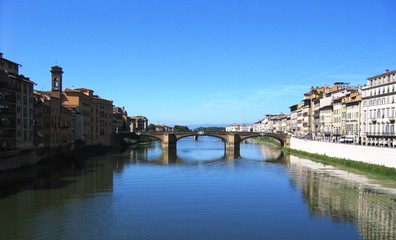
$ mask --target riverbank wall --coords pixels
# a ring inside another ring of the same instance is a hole
[[[15,151],[11,152],[3,153],[0,154],[0,172],[5,171],[31,166],[38,163],[40,159],[36,152],[32,150],[27,150],[23,151]]]
[[[295,138],[292,137],[290,140],[290,148],[292,149],[318,154],[325,155],[330,157],[341,158],[357,161],[369,163],[378,165],[382,165],[386,167],[396,168],[396,148],[380,147],[366,146],[349,144],[339,143],[335,143],[315,141],[308,140]]]
[[[21,150],[6,152],[0,152],[0,172],[8,171],[33,166],[37,164],[41,164],[45,165],[52,164],[61,164],[65,162],[80,161],[89,157],[92,156],[104,154],[111,151],[113,149],[109,146],[99,145],[91,145],[72,150],[68,149],[39,149]]]

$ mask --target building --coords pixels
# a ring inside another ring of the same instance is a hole
[[[87,145],[104,145],[108,146],[111,145],[111,135],[113,132],[113,102],[99,97],[98,95],[93,95],[94,91],[86,88],[80,88],[74,89],[66,88],[63,93],[63,103],[65,107],[73,110],[75,116],[74,120],[75,132],[79,132],[81,134],[74,134],[75,140],[82,141]]]
[[[53,66],[50,71],[51,73],[51,91],[35,91],[35,122],[36,120],[35,130],[36,134],[35,143],[40,147],[69,151],[73,148],[74,136],[74,122],[73,124],[74,116],[73,110],[63,105],[64,99],[62,88],[62,77],[63,71],[61,67],[57,66]]]
[[[360,90],[358,91],[354,91],[348,94],[344,99],[343,103],[345,106],[345,113],[344,117],[345,121],[345,128],[344,126],[345,131],[344,133],[345,141],[353,143],[359,143],[360,130],[360,119],[361,111],[360,113],[361,107],[361,95]]]
[[[261,120],[249,127],[248,131],[258,132],[263,133],[286,133],[290,131],[290,127],[289,123],[290,121],[290,117],[282,113],[274,115],[275,114],[268,114]]]
[[[111,145],[111,135],[113,132],[113,106],[112,101],[100,98],[99,96],[93,94],[94,91],[86,88],[62,90],[63,72],[62,68],[54,65],[51,69],[51,91],[35,91],[35,103],[37,141],[37,145],[43,147],[56,148],[66,150],[70,150],[78,144],[93,145]]]
[[[294,136],[300,136],[300,130],[298,126],[300,123],[301,125],[301,116],[299,116],[300,111],[301,112],[300,108],[304,105],[302,104],[296,104],[289,107],[290,109],[290,125],[289,123],[290,129],[290,133]]]
[[[367,85],[362,88],[361,120],[360,125],[360,133],[361,143],[365,145],[380,146],[389,146],[393,147],[396,146],[395,126],[396,108],[396,70],[392,71],[386,70],[384,73],[367,78]]]
[[[33,90],[34,82],[30,80],[30,79],[19,73],[19,69],[20,65],[4,58],[2,53],[0,53],[0,135],[0,151],[6,151],[20,149],[30,149],[34,147],[33,140],[34,140],[33,117]]]
[[[304,94],[304,98],[303,103],[294,105],[290,107],[290,130],[292,134],[298,137],[311,137],[315,140],[326,141],[331,141],[335,142],[346,137],[353,138],[355,142],[357,137],[356,132],[356,124],[358,124],[356,118],[356,112],[360,102],[360,98],[359,87],[349,87],[349,83],[341,82],[335,82],[333,86],[330,87],[325,84],[321,87],[311,87],[310,91]],[[352,126],[353,130],[350,129]],[[347,127],[349,131],[346,130]]]
[[[34,123],[35,137],[34,142],[36,147],[41,148],[50,148],[51,144],[51,118],[50,97],[49,95],[35,90],[34,93]]]
[[[173,131],[173,128],[166,125],[155,125],[155,131],[158,132],[164,132]]]
[[[235,124],[231,124],[231,125],[226,127],[225,130],[227,132],[251,132],[255,131],[253,129],[254,124],[252,127],[252,125],[244,124],[239,124],[233,123]]]
[[[142,116],[131,116],[129,121],[133,126],[130,127],[131,131],[147,131],[148,123],[148,119],[146,117]]]
[[[113,110],[113,128],[114,126],[113,132],[117,133],[126,132],[130,132],[130,124],[128,124],[128,117],[127,112],[125,109],[125,107],[121,108],[122,107],[114,107]]]

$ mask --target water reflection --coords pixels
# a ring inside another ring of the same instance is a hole
[[[362,239],[396,239],[396,189],[386,187],[365,177],[336,169],[325,165],[285,154],[281,150],[262,145],[245,143],[241,145],[241,159],[227,160],[224,156],[224,144],[215,140],[193,142],[188,139],[179,143],[177,152],[169,154],[156,142],[148,146],[140,146],[125,152],[88,160],[80,164],[71,164],[60,167],[28,169],[0,174],[0,208],[1,216],[12,216],[0,219],[0,236],[19,236],[19,238],[31,238],[31,235],[22,235],[29,231],[37,233],[47,232],[45,223],[54,218],[63,223],[69,223],[58,219],[66,219],[72,223],[75,219],[73,212],[83,211],[83,208],[96,209],[88,212],[101,215],[105,219],[117,214],[110,209],[106,210],[109,203],[119,201],[126,206],[125,212],[130,208],[135,210],[134,214],[141,211],[136,206],[145,204],[140,202],[139,195],[150,193],[144,200],[157,199],[159,193],[164,198],[160,201],[174,202],[176,192],[181,200],[188,197],[182,195],[189,190],[180,182],[187,174],[191,184],[201,191],[200,196],[212,196],[204,191],[217,190],[211,182],[212,175],[199,175],[196,169],[217,172],[212,176],[217,176],[225,169],[239,169],[231,174],[220,175],[231,181],[223,180],[222,185],[235,184],[231,189],[236,192],[246,190],[251,186],[259,186],[253,193],[270,197],[270,193],[265,191],[261,192],[263,183],[266,187],[274,185],[283,177],[286,186],[292,191],[297,189],[301,197],[296,197],[296,208],[306,205],[312,219],[330,219],[335,223],[348,223],[357,227]],[[166,185],[167,191],[157,193],[156,189],[164,188],[163,179],[173,184]],[[250,183],[242,188],[235,188],[242,182]],[[249,209],[245,205],[244,214],[249,210],[253,212],[258,209]],[[149,168],[136,168],[139,164],[149,166]],[[164,174],[164,169],[172,172],[174,174]],[[137,204],[134,208],[125,203]],[[274,169],[282,171],[281,177]],[[271,177],[260,178],[266,173]],[[163,210],[160,205],[156,205],[159,211]],[[146,176],[146,171],[150,171],[151,176]],[[191,171],[185,175],[180,173],[185,171]],[[129,201],[133,193],[134,201]],[[63,224],[60,229],[68,229]],[[273,212],[282,212],[279,208]],[[259,184],[253,179],[260,179]],[[147,181],[154,184],[145,185]],[[179,189],[171,192],[172,188]],[[241,179],[240,176],[249,176]],[[128,186],[127,183],[136,183]],[[67,202],[77,203],[71,205]],[[161,165],[160,169],[155,165]],[[157,175],[163,175],[157,179]],[[219,195],[225,194],[219,191]],[[129,216],[130,212],[124,213]],[[171,199],[167,199],[168,194]],[[262,206],[266,206],[265,201]]]
[[[290,156],[290,164],[288,164],[291,174],[291,184],[302,191],[304,200],[307,204],[311,212],[314,216],[329,217],[336,222],[347,222],[356,224],[363,239],[396,239],[396,189],[392,188],[383,187],[363,176],[336,169],[332,167],[293,156]]]
[[[200,164],[203,162],[208,162],[223,161],[229,159],[225,156],[224,149],[224,143],[213,137],[203,137],[198,141],[193,140],[193,138],[185,138],[178,141],[178,147],[176,150],[168,149],[163,149],[159,141],[155,141],[150,145],[146,145],[136,146],[123,153],[128,155],[130,160],[134,162],[163,165],[176,164],[184,165],[193,164]],[[199,152],[196,155],[195,152]]]
[[[258,148],[261,155],[259,158],[265,161],[288,166],[290,173],[290,181],[293,187],[300,189],[304,200],[308,206],[312,216],[319,217],[329,217],[335,222],[345,222],[357,225],[360,233],[363,239],[396,239],[396,189],[384,187],[363,176],[344,171],[318,163],[285,154],[279,149],[272,148],[266,145],[255,145],[254,148]],[[168,159],[169,155],[157,154],[157,161],[152,158],[149,161],[164,164],[187,164],[190,160],[177,157],[175,152],[174,158]],[[241,147],[242,162],[244,159],[243,154],[246,149],[252,148],[252,144],[243,144]],[[145,151],[145,156],[140,155],[138,159],[150,159],[147,155],[149,151]],[[209,163],[213,161],[227,161],[224,157],[204,162]],[[255,158],[250,151],[247,159]],[[136,153],[131,154],[136,158]]]
[[[113,177],[112,173],[113,169],[112,165],[110,161],[101,161],[97,158],[95,161],[87,160],[83,162],[73,163],[68,163],[60,165],[40,166],[0,173],[0,198],[5,198],[21,192],[33,190],[60,190],[65,188],[69,190],[64,197],[73,196],[79,196],[78,190],[83,194],[92,193],[111,190],[113,182]],[[87,179],[84,183],[84,191],[82,191],[81,182],[75,180],[83,176]],[[109,157],[101,157],[105,159]],[[69,188],[69,186],[73,186],[73,188]]]

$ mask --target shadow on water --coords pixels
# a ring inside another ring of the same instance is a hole
[[[80,177],[88,174],[95,170],[95,168],[88,166],[84,160],[76,162],[44,165],[39,165],[27,168],[19,169],[0,173],[0,199],[25,191],[34,190],[60,189],[75,182],[72,177]]]

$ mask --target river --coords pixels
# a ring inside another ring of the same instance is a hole
[[[213,137],[201,137],[197,142],[188,137],[177,142],[177,158],[167,160],[158,142],[120,153],[91,158],[80,164],[71,164],[60,167],[24,169],[0,174],[0,239],[280,239],[396,239],[396,188],[387,187],[371,179],[283,153],[279,150],[261,144],[245,143],[241,145],[241,159],[224,160],[224,143]]]

